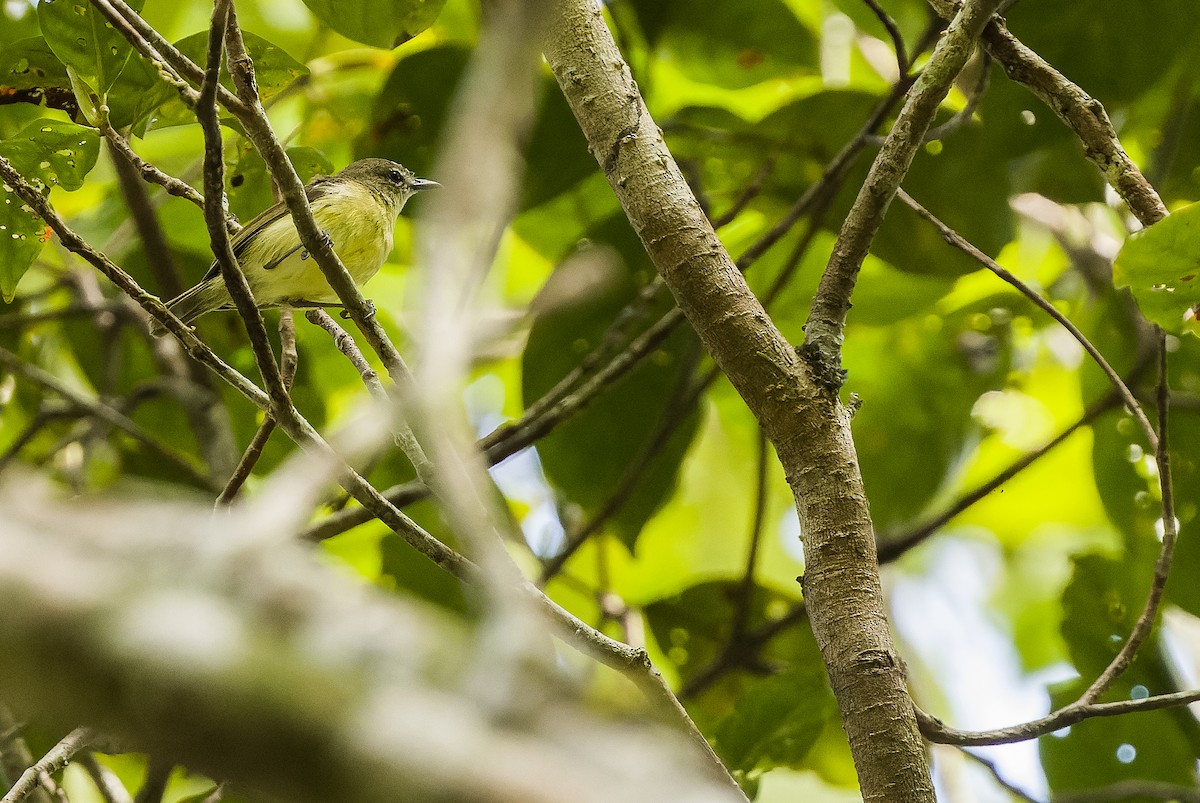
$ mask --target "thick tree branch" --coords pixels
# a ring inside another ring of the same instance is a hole
[[[773,324],[714,233],[667,148],[604,22],[601,10],[585,0],[565,0],[554,7],[545,55],[583,130],[590,147],[657,268],[705,345],[759,420],[780,457],[797,501],[806,554],[805,594],[814,630],[838,699],[865,800],[917,802],[934,800],[926,758],[918,737],[900,663],[887,628],[869,515],[849,429],[849,416],[833,395],[826,393]]]

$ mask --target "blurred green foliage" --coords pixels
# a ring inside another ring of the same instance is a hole
[[[643,636],[660,670],[686,690],[690,713],[748,788],[773,801],[802,786],[808,801],[853,795],[853,771],[795,578],[804,572],[789,488],[775,465],[766,469],[760,510],[756,422],[721,378],[690,399],[712,365],[684,325],[631,372],[536,445],[539,461],[509,465],[508,510],[530,537],[549,520],[571,532],[618,498],[611,514],[547,587],[554,599],[622,639]],[[1042,0],[1013,7],[1010,29],[1104,103],[1125,145],[1177,214],[1129,240],[1111,276],[1111,256],[1127,235],[1127,219],[1066,127],[996,66],[976,61],[945,103],[939,124],[962,110],[985,68],[991,81],[974,112],[921,150],[904,185],[916,198],[1064,310],[1149,400],[1154,382],[1143,315],[1171,330],[1171,387],[1178,400],[1170,435],[1183,539],[1167,593],[1173,616],[1200,617],[1200,550],[1193,541],[1200,421],[1200,350],[1190,318],[1200,245],[1193,231],[1200,197],[1196,16],[1188,0],[1160,0],[1152,11],[1117,0]],[[861,397],[853,431],[880,543],[898,538],[1066,427],[1109,391],[1104,378],[1055,324],[900,205],[894,205],[862,271],[846,337],[847,393]],[[866,5],[855,0],[612,0],[606,12],[651,110],[702,203],[715,215],[739,211],[719,233],[735,258],[754,245],[821,176],[889,92],[897,69],[889,33]],[[1112,411],[943,527],[933,540],[965,539],[995,558],[996,570],[978,580],[982,621],[1010,650],[1005,669],[1042,686],[1048,704],[1070,701],[1115,654],[1143,603],[1162,525],[1155,469],[1130,415]],[[467,0],[244,1],[237,6],[264,101],[302,179],[368,155],[394,158],[433,179],[460,83],[474,52],[481,11]],[[82,0],[11,1],[0,6],[0,154],[42,185],[70,224],[156,294],[165,270],[131,223],[128,198],[94,127],[101,104],[143,158],[198,187],[202,136],[176,91]],[[472,421],[482,431],[523,411],[596,348],[618,349],[668,308],[634,301],[654,274],[547,71],[521,148],[526,162],[516,213],[490,277],[516,322],[478,355],[474,379],[496,390]],[[117,293],[44,235],[44,228],[5,186],[0,196],[0,344],[88,395],[110,400],[154,436],[200,466],[203,452],[186,405],[136,319],[105,306]],[[82,493],[136,487],[207,494],[132,440],[91,425],[52,393],[0,373],[0,468],[15,460],[47,470]],[[1132,779],[1195,785],[1200,733],[1183,710],[1092,721],[1041,740],[1040,763],[1018,766],[1016,781],[1060,795]],[[798,344],[818,277],[875,150],[868,144],[846,173],[746,275],[785,334]],[[473,616],[473,597],[376,522],[330,539],[323,548],[369,581]],[[982,684],[994,672],[955,673],[953,655],[975,654],[974,644],[941,639],[937,651],[913,651],[914,689],[922,705],[952,722],[990,722],[1007,691]],[[339,425],[365,394],[358,376],[321,333],[299,320],[296,404],[320,428]],[[1154,639],[1106,700],[1172,691],[1196,671],[1200,650],[1178,630]],[[212,261],[199,209],[144,184],[183,285],[196,281]],[[264,164],[230,119],[225,124],[229,208],[245,221],[274,200]],[[366,292],[401,345],[412,258],[412,225],[401,219],[392,258]],[[209,5],[146,0],[144,17],[193,59],[202,57]],[[209,316],[198,331],[234,367],[255,376],[250,349],[232,316]],[[945,551],[920,546],[883,570],[893,580],[927,585],[945,577]],[[884,1],[918,66],[932,18],[919,0]],[[242,398],[217,387],[240,449],[261,420]],[[407,461],[391,453],[364,470],[381,489],[412,479]],[[900,633],[950,626],[944,618],[897,605]],[[455,542],[432,503],[406,509],[435,535]],[[256,471],[269,474],[295,449],[276,433]],[[200,799],[205,781],[177,778],[170,801]],[[121,755],[105,761],[134,784],[142,763]],[[556,546],[511,548],[530,567]],[[753,532],[758,532],[753,582],[744,581]],[[637,627],[613,614],[613,599],[626,606]],[[597,682],[596,699],[622,693]],[[333,497],[318,519],[347,504]]]

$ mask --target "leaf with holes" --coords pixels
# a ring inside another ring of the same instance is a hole
[[[74,69],[91,90],[102,96],[106,94],[123,69],[133,50],[131,46],[88,0],[43,0],[38,6],[38,18],[42,33],[54,54],[66,65]],[[143,4],[142,0],[134,0],[128,4],[139,12]]]
[[[9,89],[40,89],[53,88],[68,89],[70,85],[64,65],[54,53],[43,37],[37,36],[16,41],[0,50],[0,86]]]
[[[82,185],[84,176],[92,169],[98,156],[99,138],[95,130],[53,120],[41,119],[33,122],[13,138],[0,141],[0,156],[8,160],[19,173],[45,193],[54,185],[73,191]],[[0,293],[6,302],[12,299],[18,282],[36,256],[45,240],[43,222],[16,194],[12,187],[5,184],[0,189]]]

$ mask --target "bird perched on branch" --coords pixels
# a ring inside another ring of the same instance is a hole
[[[400,163],[378,158],[367,158],[353,162],[335,175],[316,178],[305,187],[315,222],[331,239],[333,248],[359,286],[374,276],[392,250],[395,221],[407,200],[418,191],[440,186],[436,181],[418,178]],[[281,201],[254,218],[231,240],[233,250],[259,307],[291,306],[296,307],[331,306],[341,303],[317,264],[301,243],[293,219]],[[218,266],[215,262],[201,282],[169,302],[167,307],[186,324],[212,311],[235,308]],[[166,329],[156,321],[150,330],[160,336]]]

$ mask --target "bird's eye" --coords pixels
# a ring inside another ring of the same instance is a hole
[[[388,173],[389,179],[398,185],[402,185],[404,182],[404,175],[399,169],[391,169]]]

